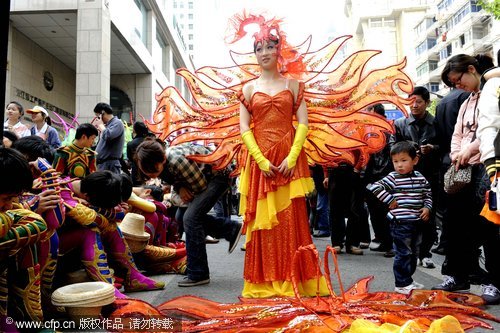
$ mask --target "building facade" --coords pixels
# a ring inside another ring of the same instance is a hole
[[[449,57],[460,53],[472,55],[483,53],[495,56],[497,51],[500,47],[500,23],[478,5],[476,0],[440,0],[415,27],[415,50],[417,58],[415,63],[416,71],[416,84],[425,86],[432,92],[444,95],[450,90],[442,83],[440,75]]]
[[[131,122],[142,117],[149,119],[156,106],[155,94],[159,93],[167,86],[174,85],[187,97],[186,87],[175,75],[176,70],[183,67],[193,70],[193,64],[174,26],[172,17],[166,15],[170,10],[169,0],[11,0],[6,99],[19,101],[26,109],[38,103],[66,120],[78,115],[79,123],[89,121],[94,117],[93,109],[97,102],[109,102],[118,116],[125,121]]]
[[[368,7],[365,0],[345,0],[344,10],[353,31],[354,49],[376,49],[384,52],[376,58],[379,63],[385,64],[396,63],[406,57],[407,61],[406,71],[412,79],[415,85],[424,85],[433,93],[439,95],[445,95],[448,90],[441,81],[440,74],[448,58],[459,53],[474,55],[478,53],[486,53],[494,56],[500,47],[500,23],[478,5],[476,0],[373,0]]]
[[[433,2],[433,0],[374,0],[369,2],[369,6],[366,0],[345,0],[344,11],[350,25],[353,36],[352,51],[359,49],[371,49],[380,50],[383,52],[374,59],[378,65],[387,65],[399,62],[406,57],[407,61],[407,71],[411,78],[415,75],[415,67],[411,65],[415,62],[414,41],[413,35],[415,26],[424,16]]]

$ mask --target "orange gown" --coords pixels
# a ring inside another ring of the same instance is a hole
[[[240,211],[243,215],[246,231],[246,250],[244,270],[244,287],[242,293],[242,297],[255,298],[282,296],[295,296],[292,284],[293,257],[298,247],[312,244],[308,222],[305,195],[315,189],[310,174],[306,155],[303,150],[298,157],[293,178],[285,178],[279,173],[274,177],[265,178],[252,156],[248,156],[240,177]],[[253,133],[262,153],[273,165],[278,166],[287,156],[293,143],[295,132],[293,125],[293,117],[302,100],[304,84],[299,86],[299,95],[295,100],[292,91],[286,89],[272,96],[256,91],[248,104],[240,91],[239,98],[252,116]],[[298,282],[298,292],[304,296],[312,296],[317,294],[316,258],[309,254],[300,258],[300,266],[295,271],[295,277]],[[324,278],[320,278],[320,295],[327,295],[328,291]]]

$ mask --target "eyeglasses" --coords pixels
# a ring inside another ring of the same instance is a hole
[[[463,76],[465,73],[466,72],[462,72],[457,79],[453,81],[451,79],[450,82],[454,88],[455,86],[456,88],[457,84],[460,84],[461,82],[461,80]]]

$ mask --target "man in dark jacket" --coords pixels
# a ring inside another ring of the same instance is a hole
[[[142,122],[134,122],[133,129],[134,139],[127,144],[127,158],[131,167],[131,175],[133,182],[134,186],[142,185],[139,179],[138,175],[138,170],[137,165],[134,159],[135,152],[137,148],[144,140],[147,136],[152,135],[149,131],[146,125]]]
[[[439,244],[432,252],[442,255],[445,254],[444,250],[446,242],[446,233],[447,215],[445,202],[446,198],[446,194],[444,191],[444,175],[450,166],[451,163],[450,156],[451,141],[459,110],[461,105],[468,97],[471,93],[460,89],[452,89],[439,103],[436,107],[436,112],[434,122],[436,133],[437,142],[439,146],[439,150],[441,162],[439,173],[439,180],[438,199],[435,205],[436,209],[436,215],[441,223],[441,234]]]

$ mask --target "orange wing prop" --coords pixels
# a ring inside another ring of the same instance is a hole
[[[318,276],[323,275],[329,285],[330,296],[318,297],[300,298],[294,276],[299,273],[302,255],[312,253],[319,259],[319,254],[313,245],[298,248],[294,260],[294,271],[291,278],[295,289],[295,298],[242,299],[237,303],[224,304],[193,296],[183,296],[172,299],[155,308],[140,300],[125,299],[115,301],[110,318],[120,318],[127,324],[127,318],[157,318],[159,323],[164,323],[169,317],[176,330],[187,332],[267,332],[274,331],[299,332],[343,332],[350,327],[350,332],[395,332],[395,324],[398,332],[411,324],[413,329],[405,331],[444,333],[449,332],[459,332],[476,327],[493,329],[486,320],[499,322],[500,319],[480,309],[484,301],[477,295],[430,290],[414,290],[409,296],[390,292],[369,292],[369,283],[374,277],[362,278],[345,291],[342,284],[336,254],[331,246],[325,251],[322,271],[317,267]],[[333,261],[341,295],[335,294],[331,281],[330,271],[328,262],[331,254]],[[359,320],[366,321],[365,325],[370,324],[366,330],[360,328]],[[390,324],[391,329],[378,326],[385,323]],[[180,318],[173,322],[171,318]]]
[[[382,149],[386,143],[385,133],[393,131],[392,123],[385,118],[362,112],[368,105],[376,103],[391,103],[404,112],[410,100],[401,96],[410,94],[413,88],[410,78],[403,72],[406,61],[387,67],[365,70],[366,65],[381,51],[365,50],[357,52],[342,60],[338,52],[350,36],[344,36],[336,39],[317,51],[309,52],[310,38],[296,48],[303,52],[303,62],[308,69],[300,74],[305,84],[304,98],[308,109],[309,117],[309,132],[304,148],[311,164],[335,165],[342,162],[364,166],[368,161],[369,155]],[[215,169],[224,168],[235,158],[239,167],[243,165],[247,155],[247,151],[240,138],[239,123],[239,102],[237,95],[244,83],[259,77],[259,67],[252,53],[246,54],[231,52],[235,66],[223,68],[211,67],[202,67],[193,74],[184,68],[176,72],[183,78],[189,89],[191,104],[186,100],[175,87],[168,87],[156,96],[157,106],[151,121],[146,122],[151,131],[171,145],[175,145],[187,142],[199,142],[206,145],[212,145],[216,148],[211,155],[189,157],[200,162],[214,164]],[[297,77],[297,73],[286,73],[282,75]]]

